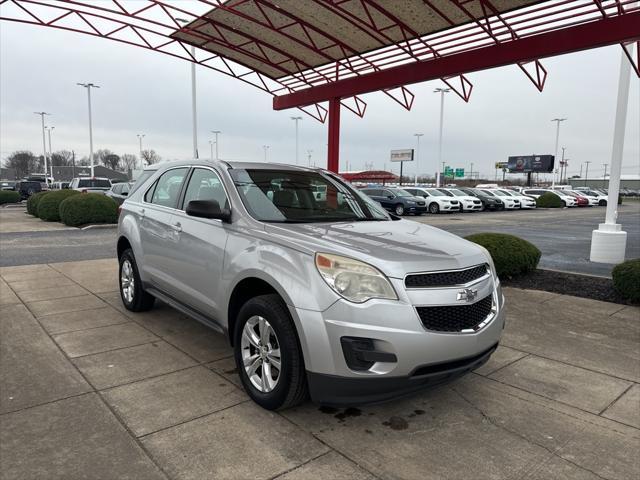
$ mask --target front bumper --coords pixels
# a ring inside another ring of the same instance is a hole
[[[462,211],[478,211],[482,210],[482,203],[480,202],[477,203],[469,201],[462,201]]]
[[[303,349],[312,399],[320,403],[335,404],[364,403],[380,401],[456,378],[479,366],[487,360],[499,341],[505,322],[504,300],[499,289],[493,289],[493,281],[477,286],[480,299],[490,293],[498,308],[490,322],[474,333],[436,332],[424,328],[414,305],[455,305],[458,288],[437,289],[421,289],[410,291],[401,290],[403,280],[391,279],[400,297],[399,301],[373,300],[358,305],[341,299],[323,312],[295,309],[301,326],[300,338]],[[366,371],[353,371],[347,364],[341,343],[343,337],[369,338],[374,342],[376,351],[394,354],[396,361],[377,362]]]

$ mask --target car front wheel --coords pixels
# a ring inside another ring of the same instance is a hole
[[[439,205],[436,203],[434,202],[429,205],[429,212],[432,214],[437,214],[439,211]]]
[[[398,204],[394,207],[394,211],[396,215],[400,216],[404,215],[404,211],[405,211],[404,207],[402,204]]]
[[[303,356],[293,322],[286,306],[278,295],[270,294],[256,297],[248,301],[241,309],[238,315],[234,332],[234,353],[237,367],[243,386],[250,397],[263,408],[271,410],[285,409],[301,403],[307,396],[307,386]]]
[[[139,274],[135,258],[131,249],[127,249],[121,255],[119,259],[119,265],[120,293],[123,304],[128,310],[136,312],[149,311],[153,306],[155,301],[154,297],[144,290]]]

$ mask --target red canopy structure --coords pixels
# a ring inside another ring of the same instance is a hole
[[[345,172],[340,172],[340,175],[346,180],[350,182],[375,183],[381,183],[397,181],[399,177],[391,172],[379,170],[375,170],[371,171]]]
[[[630,46],[640,40],[640,8],[635,0],[220,0],[190,0],[172,1],[150,0],[0,0],[0,19],[78,32],[137,46],[187,60],[246,82],[274,96],[274,109],[299,108],[323,123],[328,116],[328,168],[338,172],[341,105],[362,118],[367,106],[361,95],[380,90],[405,108],[410,110],[414,97],[406,85],[439,78],[467,102],[473,87],[465,73],[512,64],[516,64],[541,92],[548,74],[539,59],[551,56],[620,43],[640,77],[640,52],[633,59]],[[190,46],[197,47],[193,55]]]

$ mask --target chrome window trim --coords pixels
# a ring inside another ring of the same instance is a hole
[[[232,211],[232,207],[231,198],[222,177],[221,173],[214,168],[208,165],[193,164],[190,168],[192,170],[189,174],[188,183],[187,181],[186,187],[188,189],[193,173],[196,169],[204,169],[209,170],[215,174],[220,182],[222,186],[225,193],[226,198],[229,204],[229,210]],[[176,209],[177,211],[185,213],[185,210],[183,209]],[[185,198],[182,198],[183,208]],[[186,194],[186,188],[184,193]]]
[[[148,202],[144,199],[151,188],[155,186],[159,179],[166,173],[172,170],[181,169],[186,169],[187,173],[185,174],[185,178],[188,176],[189,172],[192,167],[189,165],[181,165],[161,170],[160,169],[156,172],[161,174],[156,178],[142,195],[140,204],[141,203],[146,206],[174,211],[179,211],[177,208],[156,204],[152,202]]]

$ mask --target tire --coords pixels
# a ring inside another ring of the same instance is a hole
[[[135,258],[131,249],[126,249],[121,255],[119,259],[119,289],[121,298],[124,305],[128,310],[135,312],[141,312],[150,310],[154,306],[155,298],[147,292],[143,288]]]
[[[561,206],[562,208],[566,208],[567,206],[566,202],[563,199],[561,202]]]
[[[436,202],[432,202],[429,206],[429,212],[432,214],[438,214],[440,210],[439,206]]]
[[[403,216],[405,211],[405,209],[403,205],[401,204],[397,204],[394,208],[394,213],[398,216]]]
[[[244,304],[239,313],[235,324],[234,339],[234,355],[241,381],[248,395],[260,406],[269,410],[279,410],[293,407],[308,398],[308,389],[303,356],[294,325],[288,310],[281,298],[275,294],[256,296]],[[280,355],[279,360],[281,368],[273,370],[277,356],[270,356],[268,352],[274,352],[277,347]],[[261,338],[263,332],[267,332],[268,341],[265,346]],[[264,365],[269,365],[268,377],[264,377]],[[245,359],[256,359],[245,368]],[[254,371],[250,378],[249,371],[253,365]],[[269,383],[274,381],[273,375],[277,372],[274,385]],[[255,335],[244,335],[252,330]],[[261,348],[265,348],[264,353],[259,354]],[[256,362],[260,363],[256,368]]]
[[[607,205],[607,201],[605,200],[600,200],[598,204],[600,206],[605,206]]]

